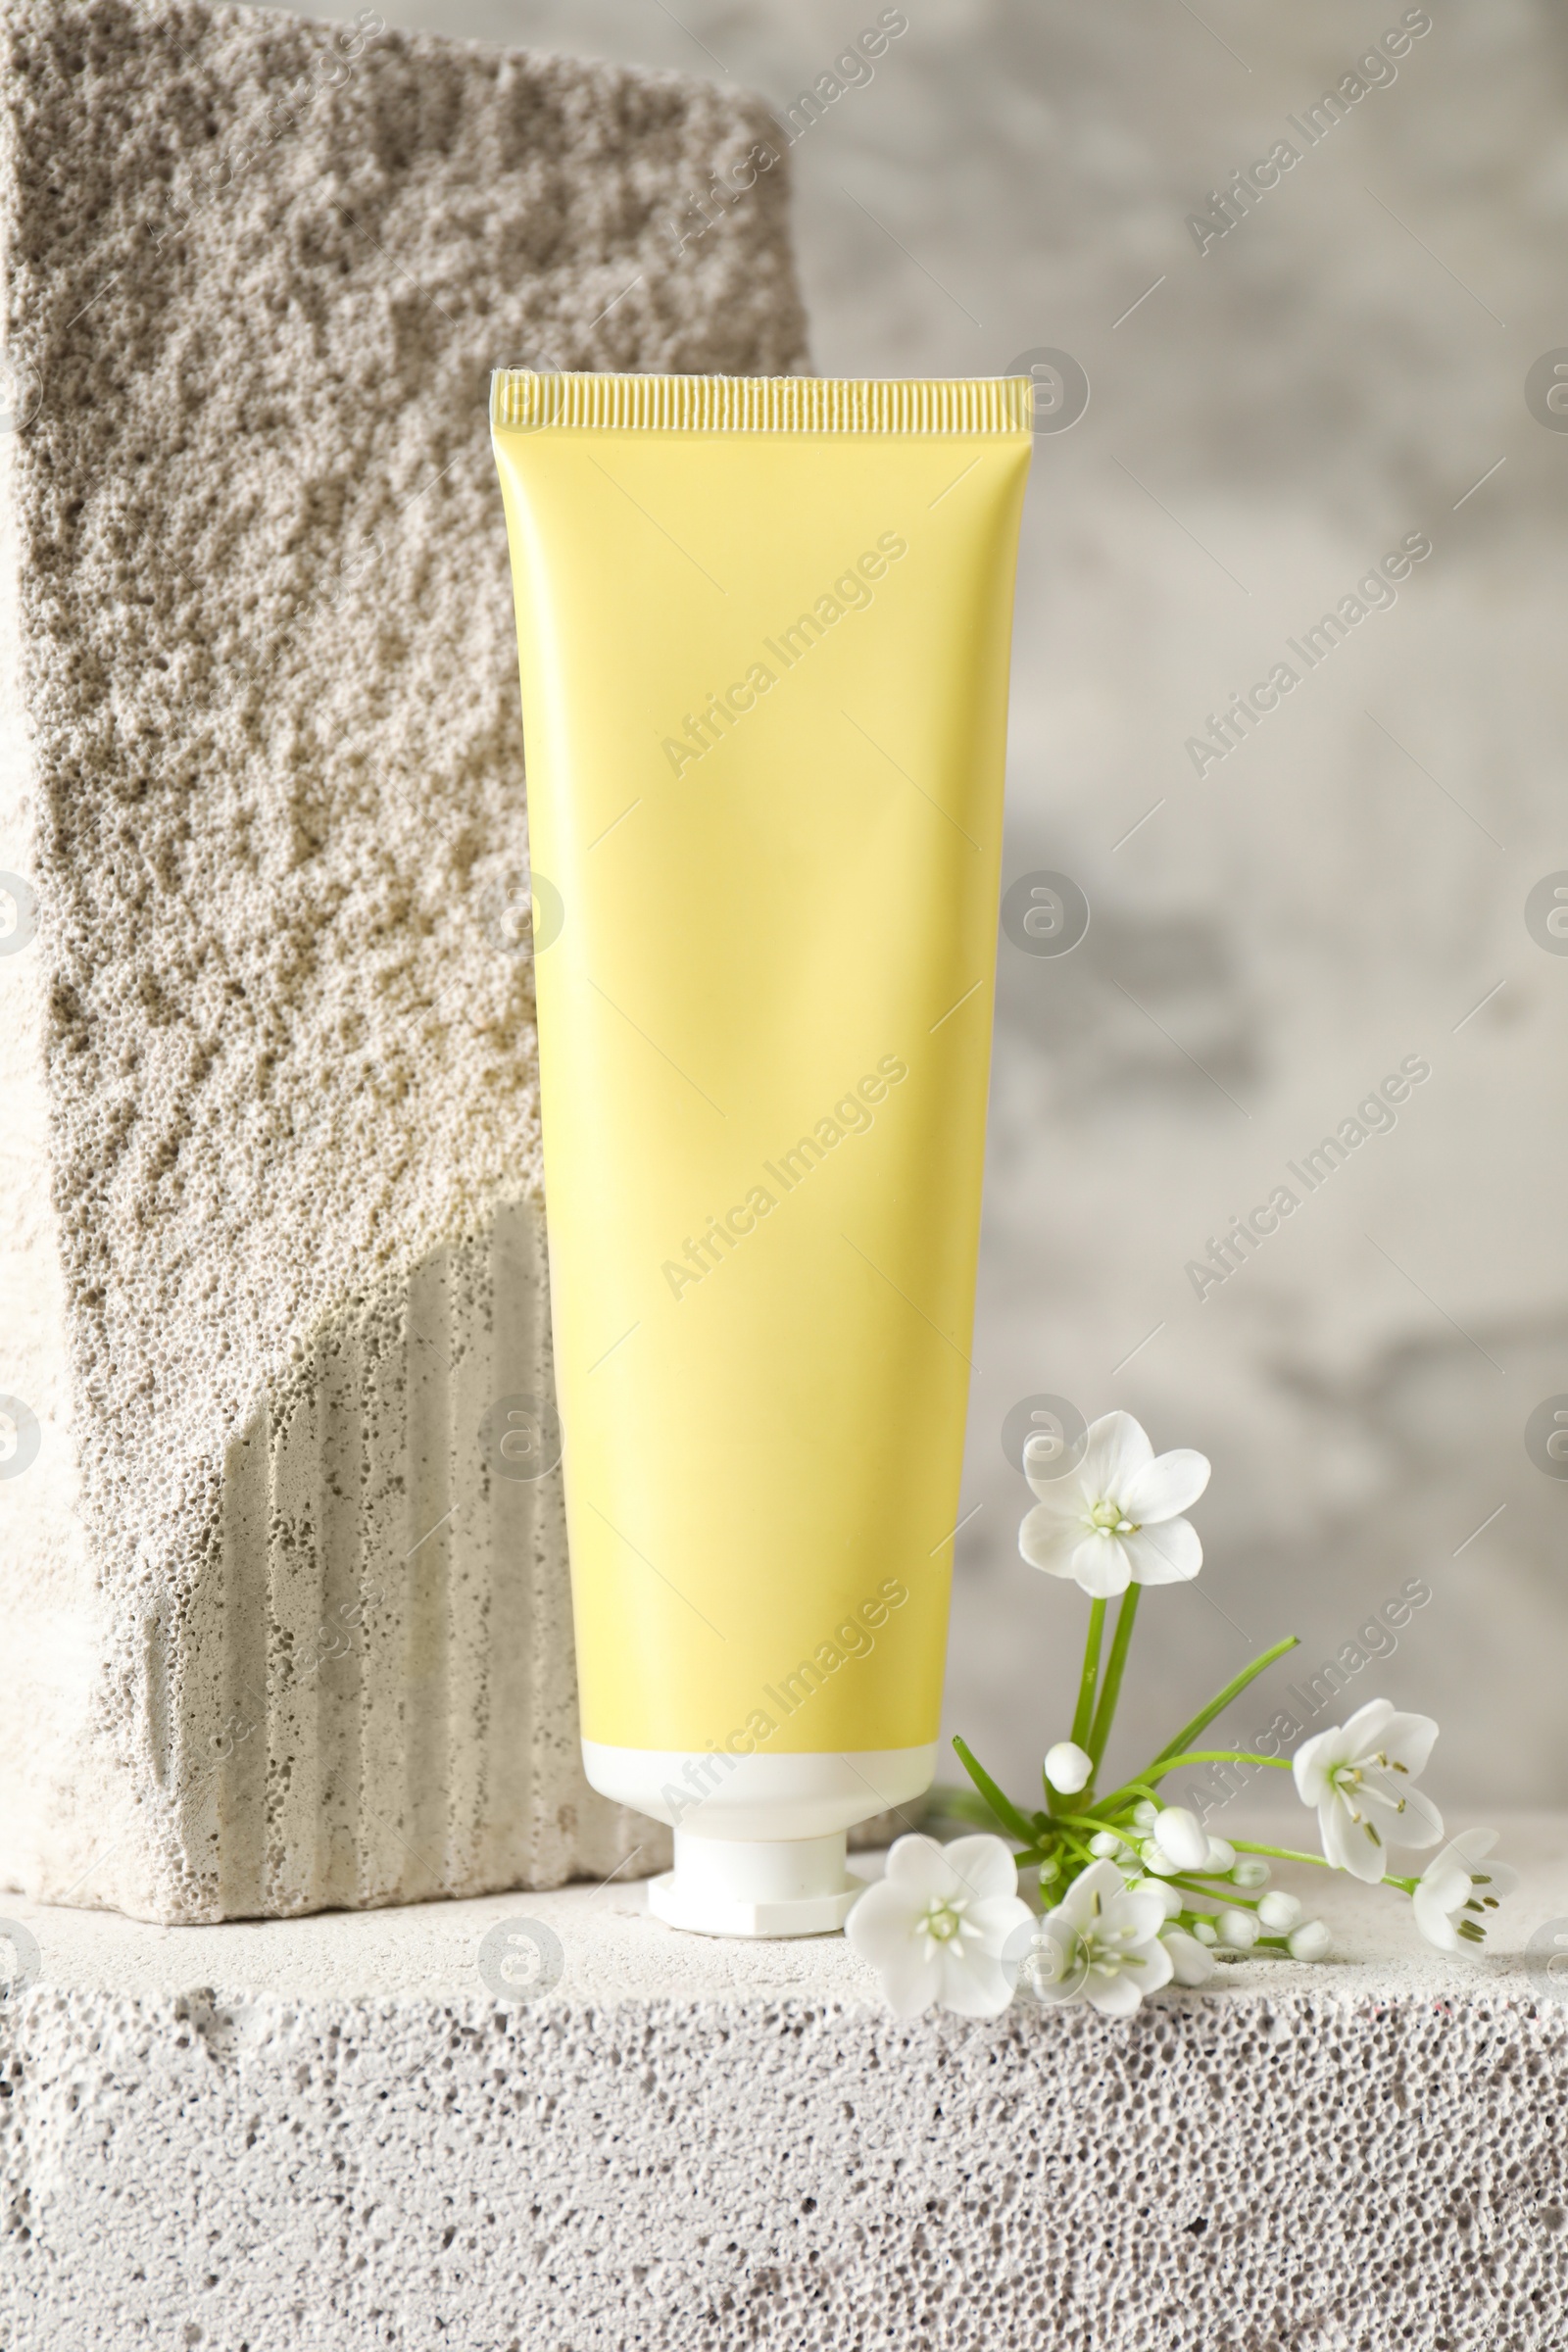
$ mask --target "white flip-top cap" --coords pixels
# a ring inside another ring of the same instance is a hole
[[[649,1906],[654,1917],[674,1928],[717,1936],[769,1937],[832,1933],[842,1927],[864,1886],[846,1870],[846,1830],[880,1811],[903,1806],[929,1788],[936,1761],[935,1743],[895,1749],[731,1755],[727,1753],[624,1747],[583,1740],[586,1778],[598,1792],[673,1827],[675,1868],[650,1884]]]
[[[747,1840],[686,1833],[674,1832],[674,1869],[650,1883],[649,1908],[663,1923],[690,1932],[735,1937],[780,1937],[836,1932],[865,1887],[847,1874],[845,1830],[814,1838]]]

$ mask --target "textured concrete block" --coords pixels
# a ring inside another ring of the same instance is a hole
[[[737,1945],[679,1936],[646,1916],[644,1888],[584,1889],[346,1917],[157,1931],[119,1918],[25,1908],[39,1973],[0,2004],[1,2334],[10,2352],[92,2344],[471,2352],[728,2352],[734,2345],[1146,2352],[1558,2352],[1568,2292],[1568,2161],[1559,2121],[1568,2073],[1568,2011],[1530,1934],[1568,1913],[1568,1823],[1506,1839],[1528,1868],[1492,1959],[1461,1963],[1420,1945],[1404,1906],[1319,1872],[1281,1873],[1333,1923],[1344,1960],[1309,1966],[1240,1960],[1201,1993],[1164,1992],[1125,2026],[1080,2008],[896,2023],[843,1938]],[[530,1998],[495,1997],[480,1965],[510,1934],[522,1960],[558,1941],[560,1978]]]
[[[782,164],[686,241],[666,224],[768,135],[764,109],[697,82],[615,70],[222,8],[15,0],[0,19],[0,209],[14,417],[4,468],[0,851],[0,1024],[5,1228],[0,1234],[0,1631],[9,1672],[0,1735],[0,1883],[170,1922],[395,1901],[612,1870],[642,1836],[587,1790],[578,1764],[559,1477],[518,1478],[554,1455],[542,1234],[524,802],[511,594],[484,411],[489,367],[543,352],[566,367],[787,371],[803,364],[803,326],[785,239]]]

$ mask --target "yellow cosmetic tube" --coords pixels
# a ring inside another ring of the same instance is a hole
[[[585,1766],[594,1788],[674,1828],[675,1865],[649,1896],[667,1924],[710,1934],[780,1936],[841,1927],[859,1887],[845,1872],[846,1829],[927,1788],[934,1771],[967,1395],[991,1036],[1013,575],[1031,440],[1030,379],[894,381],[538,373],[515,368],[493,377],[492,429],[510,533],[526,749],[547,1220]]]

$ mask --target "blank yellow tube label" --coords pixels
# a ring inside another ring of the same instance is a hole
[[[937,1736],[968,1381],[991,1032],[1013,570],[1031,438],[1028,379],[888,385],[798,379],[543,377],[507,369],[495,378],[491,416],[513,552],[537,910],[536,975],[553,1305],[584,1737],[610,1745],[782,1754],[912,1746]]]

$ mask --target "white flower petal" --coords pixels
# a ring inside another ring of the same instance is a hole
[[[937,1949],[926,1936],[914,1935],[877,1970],[882,1992],[894,2014],[905,2020],[919,2016],[940,1999],[943,1978]]]
[[[964,1916],[967,1923],[979,1932],[981,1948],[989,1957],[999,1957],[1008,1936],[1019,1926],[1034,1916],[1022,1898],[1015,1896],[991,1896],[971,1903]]]
[[[1292,1957],[1299,1961],[1314,1961],[1325,1957],[1331,1947],[1331,1936],[1325,1925],[1318,1920],[1306,1920],[1293,1932],[1288,1940],[1288,1948]]]
[[[1158,1989],[1170,1982],[1174,1974],[1174,1958],[1163,1939],[1155,1939],[1132,1956],[1131,1965],[1142,1992],[1147,1995]]]
[[[1396,1713],[1392,1702],[1380,1698],[1369,1701],[1348,1718],[1339,1734],[1344,1743],[1343,1753],[1347,1759],[1356,1761],[1376,1751],[1383,1744],[1383,1734]]]
[[[1408,1781],[1398,1782],[1374,1767],[1364,1777],[1359,1794],[1361,1801],[1357,1807],[1375,1820],[1387,1845],[1422,1848],[1441,1842],[1444,1835],[1442,1816],[1434,1801]]]
[[[1468,1880],[1460,1893],[1453,1901],[1445,1900],[1440,1890],[1419,1886],[1412,1896],[1412,1907],[1416,1926],[1423,1937],[1437,1949],[1451,1952],[1459,1950],[1460,1939],[1450,1913],[1457,1910],[1468,1893]]]
[[[906,2018],[919,2014],[937,1996],[939,1974],[930,1964],[931,1942],[917,1931],[925,1907],[913,1908],[883,1881],[872,1885],[856,1902],[845,1928],[846,1937],[858,1956],[877,1972],[883,1994],[898,2015]]]
[[[1069,1520],[1052,1512],[1047,1504],[1041,1502],[1026,1514],[1019,1527],[1018,1545],[1020,1554],[1028,1564],[1045,1573],[1059,1577],[1072,1577],[1074,1554],[1084,1540],[1084,1522],[1080,1513]]]
[[[1027,1449],[1025,1459],[1025,1473],[1029,1486],[1047,1514],[1065,1520],[1083,1522],[1087,1516],[1086,1500],[1075,1476],[1068,1474],[1052,1479],[1029,1475]]]
[[[1010,1849],[1002,1838],[992,1834],[979,1833],[960,1838],[940,1848],[943,1860],[953,1882],[951,1892],[973,1902],[1004,1896],[1017,1896],[1017,1868]]]
[[[1171,1958],[1174,1981],[1185,1987],[1199,1986],[1208,1981],[1215,1974],[1215,1964],[1204,1946],[1189,1934],[1179,1928],[1168,1928],[1160,1939]]]
[[[880,1967],[887,1954],[913,1935],[916,1923],[926,1910],[925,1900],[884,1880],[871,1883],[856,1901],[844,1931],[853,1947],[874,1967]]]
[[[1337,1727],[1331,1727],[1301,1743],[1293,1756],[1293,1773],[1298,1792],[1302,1802],[1309,1806],[1321,1806],[1327,1789],[1329,1770],[1346,1759],[1342,1731]]]
[[[1088,1429],[1085,1452],[1076,1475],[1084,1493],[1096,1501],[1108,1497],[1117,1499],[1136,1474],[1153,1461],[1153,1449],[1146,1433],[1131,1415],[1118,1409],[1093,1422]]]
[[[1060,1930],[1083,1936],[1090,1932],[1108,1904],[1122,1895],[1126,1885],[1122,1874],[1115,1864],[1106,1859],[1093,1864],[1075,1880],[1058,1906],[1050,1914],[1050,1920]]]
[[[1131,1556],[1133,1579],[1143,1585],[1162,1585],[1191,1581],[1199,1575],[1202,1562],[1201,1543],[1190,1522],[1182,1517],[1162,1524],[1142,1527],[1138,1532],[1122,1539]]]
[[[1000,2016],[1011,2002],[1012,1992],[997,1956],[972,1950],[961,1953],[951,1945],[943,1955],[940,2006],[956,2014],[980,2019]],[[1020,1906],[1028,1917],[1027,1906]]]
[[[1146,1526],[1174,1519],[1200,1498],[1209,1481],[1211,1466],[1207,1458],[1193,1449],[1177,1449],[1158,1456],[1136,1473],[1116,1494],[1129,1518]]]
[[[1402,1765],[1405,1773],[1414,1776],[1424,1771],[1440,1729],[1435,1720],[1425,1715],[1392,1712],[1380,1736],[1371,1745],[1388,1757],[1391,1765]]]
[[[1446,1912],[1457,1910],[1471,1896],[1472,1881],[1468,1867],[1445,1854],[1429,1866],[1418,1885],[1417,1892],[1425,1895],[1428,1901]]]
[[[1115,1598],[1126,1590],[1131,1578],[1131,1559],[1122,1540],[1112,1536],[1097,1534],[1078,1545],[1073,1552],[1069,1572],[1085,1592],[1095,1598]]]
[[[908,1895],[920,1898],[919,1906],[922,1910],[927,1902],[947,1896],[952,1890],[950,1867],[944,1859],[944,1849],[936,1839],[922,1834],[909,1834],[896,1839],[889,1851],[882,1885],[901,1887]]]
[[[1368,1836],[1366,1825],[1352,1822],[1348,1809],[1337,1796],[1330,1796],[1319,1806],[1319,1821],[1325,1856],[1334,1868],[1343,1870],[1366,1884],[1378,1884],[1387,1869],[1387,1850],[1380,1840]]]
[[[1152,1943],[1167,1916],[1162,1891],[1134,1887],[1127,1890],[1106,1907],[1105,1917],[1108,1928],[1129,1935],[1133,1945],[1139,1948]]]
[[[1139,1985],[1131,1973],[1124,1969],[1112,1978],[1096,1971],[1091,1971],[1083,1989],[1084,1997],[1102,2014],[1124,2017],[1134,2014],[1141,2004],[1142,1994]]]

